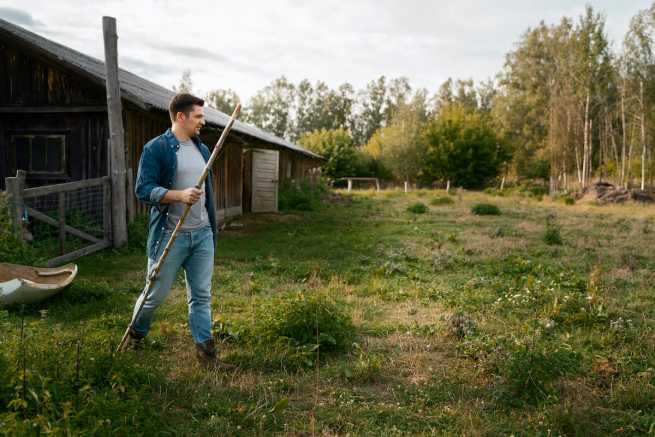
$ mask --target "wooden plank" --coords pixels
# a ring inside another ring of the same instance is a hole
[[[124,134],[122,118],[122,110],[121,97],[118,73],[117,37],[116,30],[116,18],[103,16],[103,32],[105,59],[107,102],[110,135],[111,157],[112,201],[112,231],[113,243],[115,247],[123,246],[127,241],[126,198],[126,189],[125,185],[126,177]]]
[[[75,251],[65,254],[65,255],[54,258],[47,261],[47,266],[52,267],[61,265],[90,254],[106,248],[112,245],[111,241],[103,240],[102,241]]]
[[[107,108],[104,106],[73,106],[69,107],[61,106],[0,106],[0,113],[20,114],[51,113],[77,113],[100,112],[106,112]]]
[[[12,230],[16,236],[21,237],[22,233],[22,219],[24,202],[23,201],[23,196],[25,180],[24,170],[19,170],[16,177],[6,178],[5,180],[7,192],[9,196],[10,215],[10,219],[12,226]]]
[[[60,222],[56,220],[41,212],[30,207],[26,207],[27,213],[36,219],[53,226],[58,227],[60,226]],[[64,230],[70,234],[85,240],[96,243],[102,240],[93,236],[70,226],[64,224]]]
[[[135,211],[133,181],[133,173],[132,168],[127,169],[126,179],[127,177],[126,184],[127,191],[126,193],[127,211],[128,223],[133,222],[135,217]]]
[[[103,186],[103,227],[105,240],[111,241],[111,216],[112,218],[111,209],[111,185],[108,179]]]
[[[66,227],[65,218],[66,211],[65,210],[65,192],[60,192],[58,195],[58,212],[59,242],[59,249],[60,255],[64,255],[65,251],[65,236],[66,232],[65,227]]]
[[[83,188],[88,188],[102,185],[104,183],[110,179],[106,177],[69,182],[65,183],[25,189],[23,193],[24,198],[29,198],[38,197],[61,192],[65,192],[77,190]]]

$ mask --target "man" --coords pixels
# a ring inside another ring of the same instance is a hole
[[[160,257],[186,205],[192,206],[150,291],[139,315],[134,321],[132,329],[129,334],[129,346],[137,349],[149,330],[154,311],[166,298],[180,268],[184,269],[185,274],[190,331],[196,346],[197,357],[203,365],[228,369],[234,367],[219,360],[211,330],[211,287],[217,231],[212,186],[212,174],[210,170],[203,190],[194,187],[210,156],[209,149],[199,139],[200,130],[204,125],[204,100],[182,92],[170,101],[169,110],[172,126],[163,134],[151,140],[145,145],[140,159],[135,187],[136,197],[150,205],[149,233],[147,242],[148,268],[149,273]],[[137,300],[133,317],[144,296],[142,292]]]

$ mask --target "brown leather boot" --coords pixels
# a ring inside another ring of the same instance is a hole
[[[144,336],[138,333],[133,330],[130,330],[126,342],[126,347],[125,345],[126,350],[133,350],[135,351],[143,349],[143,342]]]
[[[211,369],[232,370],[236,368],[236,366],[222,361],[218,358],[218,352],[215,346],[214,340],[210,339],[203,343],[196,343],[196,354],[200,363],[203,367]]]

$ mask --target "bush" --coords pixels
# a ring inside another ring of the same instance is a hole
[[[560,226],[555,222],[553,218],[548,218],[546,224],[546,228],[545,232],[543,236],[543,240],[546,244],[553,245],[559,245],[563,244],[563,242],[560,231]]]
[[[499,359],[499,371],[504,383],[503,399],[507,402],[514,405],[517,401],[523,401],[532,404],[538,403],[554,393],[554,384],[559,377],[577,372],[580,368],[581,357],[578,353],[564,349],[551,351],[531,349],[526,347],[515,351],[510,354]]]
[[[281,184],[278,195],[278,207],[280,211],[312,211],[317,209],[320,203],[321,197],[327,190],[326,186],[322,181],[314,184],[307,180],[303,180],[299,182],[289,181],[285,181]]]
[[[521,187],[519,191],[522,195],[539,200],[540,202],[544,196],[548,194],[548,188],[540,185],[527,185],[522,187]]]
[[[472,110],[458,104],[451,104],[439,109],[439,116],[427,123],[422,137],[427,147],[422,160],[423,168],[421,173],[423,182],[428,183],[450,180],[454,186],[460,186],[467,189],[483,187],[499,175],[505,162],[509,159],[509,150],[505,145],[503,139],[498,136],[496,130],[488,117],[480,111]]]
[[[566,196],[562,199],[564,199],[564,203],[567,205],[571,205],[575,204],[575,200],[572,196],[568,195],[570,196]]]
[[[427,212],[428,212],[428,208],[424,203],[420,202],[416,202],[408,207],[406,211],[416,214],[423,214]]]
[[[355,336],[355,331],[351,318],[344,309],[343,305],[321,294],[305,294],[301,293],[290,297],[276,298],[258,309],[253,335],[265,344],[272,344],[280,341],[287,342],[292,346],[297,348],[310,347],[314,350],[319,348],[321,352],[333,352],[347,350]]]
[[[322,170],[323,174],[331,178],[340,178],[344,177],[355,176],[362,166],[366,167],[366,164],[361,162],[362,157],[349,131],[340,128],[331,130],[321,129],[306,133],[299,138],[298,143],[304,147],[322,156],[325,160],[322,166]]]
[[[446,196],[442,196],[440,197],[436,197],[432,199],[431,198],[430,204],[435,206],[444,205],[449,205],[454,204],[454,200],[450,197]]]
[[[477,203],[471,208],[471,212],[475,215],[500,215],[501,213],[500,209],[496,205],[484,203]]]
[[[33,249],[28,245],[24,243],[14,234],[9,217],[9,208],[7,199],[5,194],[0,191],[0,259],[4,262],[20,264],[34,265],[41,261]]]

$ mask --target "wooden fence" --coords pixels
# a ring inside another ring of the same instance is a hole
[[[58,229],[59,256],[52,258],[47,262],[48,266],[61,265],[112,245],[112,226],[111,221],[112,211],[111,180],[108,176],[97,178],[25,189],[25,171],[19,170],[16,177],[5,178],[9,199],[12,224],[15,232],[22,236],[23,229],[31,219],[44,223]],[[66,252],[66,242],[67,233],[88,244]],[[66,223],[73,213],[76,220],[72,223]],[[36,240],[41,235],[34,235]]]

